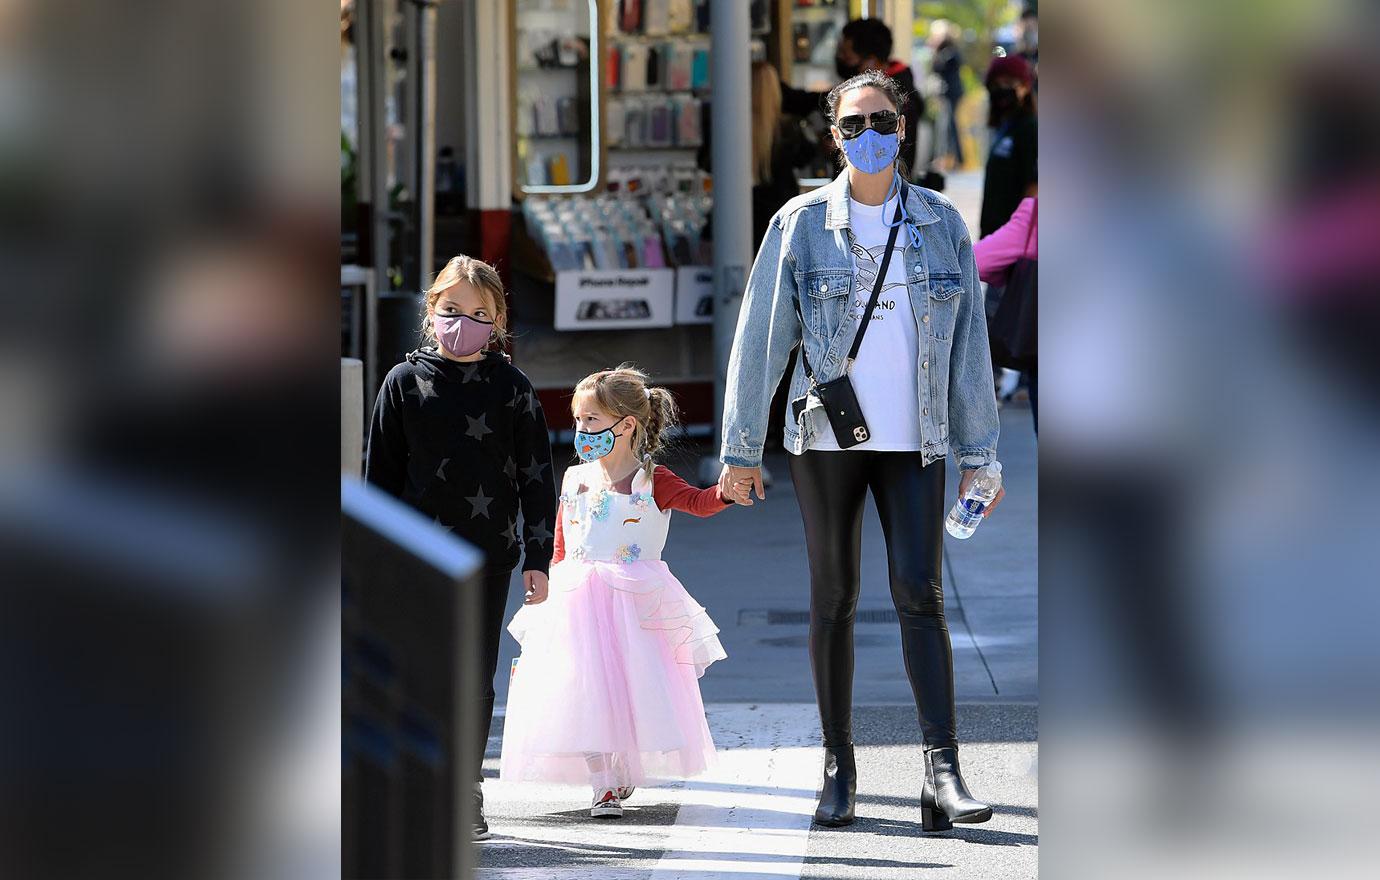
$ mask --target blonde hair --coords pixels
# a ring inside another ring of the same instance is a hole
[[[509,339],[507,325],[508,311],[504,288],[497,270],[489,264],[465,255],[459,255],[450,259],[424,294],[423,313],[421,330],[424,338],[437,344],[433,323],[434,308],[442,292],[462,281],[469,283],[489,300],[494,327],[493,340],[501,346]]]
[[[665,448],[667,435],[679,423],[679,412],[673,395],[664,388],[649,386],[649,376],[631,364],[626,363],[614,369],[595,372],[577,383],[572,401],[572,411],[576,410],[579,399],[587,395],[593,398],[598,407],[618,419],[634,416],[637,420],[630,446],[639,459],[645,459],[648,476],[652,475],[654,464],[649,458]]]
[[[781,119],[782,96],[779,75],[775,67],[764,61],[753,62],[751,80],[752,136],[752,172],[754,185],[770,181],[772,174],[772,154]]]

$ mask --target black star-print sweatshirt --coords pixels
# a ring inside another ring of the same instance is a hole
[[[377,397],[368,440],[365,479],[415,507],[438,524],[484,550],[489,566],[514,568],[521,557],[524,570],[547,572],[552,554],[557,498],[546,419],[531,383],[504,353],[490,351],[477,363],[461,363],[447,359],[431,347],[412,352],[388,373]],[[521,539],[516,530],[520,512],[522,522]]]

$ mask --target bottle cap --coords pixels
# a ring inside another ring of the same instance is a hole
[[[1002,471],[1002,465],[999,461],[993,460],[988,466],[989,472],[995,475],[999,475]]]

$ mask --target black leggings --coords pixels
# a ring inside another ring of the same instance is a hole
[[[478,621],[480,630],[476,653],[471,655],[478,668],[480,679],[480,701],[475,714],[478,731],[477,754],[472,756],[472,769],[474,780],[482,780],[482,765],[493,716],[495,697],[494,682],[499,655],[505,613],[513,571],[507,568],[488,568],[481,574]]]
[[[945,471],[943,458],[923,467],[921,452],[815,451],[789,456],[791,472],[803,519],[811,577],[810,655],[825,746],[838,746],[852,742],[851,716],[854,661],[853,629],[860,587],[861,526],[866,494],[870,487],[881,519],[887,548],[890,589],[901,627],[904,662],[917,705],[925,746],[931,748],[956,745],[952,651],[944,613],[941,577]]]

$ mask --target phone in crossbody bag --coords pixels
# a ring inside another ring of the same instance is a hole
[[[898,203],[896,215],[876,278],[873,290],[845,361],[843,373],[835,379],[822,383],[818,382],[808,362],[803,338],[799,347],[803,368],[810,382],[810,392],[792,401],[792,413],[797,423],[806,406],[808,395],[812,391],[819,397],[831,426],[838,446],[844,450],[868,441],[870,433],[849,375],[849,370],[857,355],[884,283],[900,225],[901,211]],[[804,322],[798,299],[795,304],[804,332]]]

